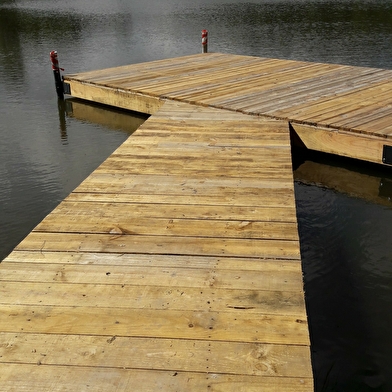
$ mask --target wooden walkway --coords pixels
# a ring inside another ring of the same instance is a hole
[[[292,174],[290,141],[287,123],[210,108],[174,102],[167,102],[151,117],[122,146],[36,227],[0,265],[0,390],[17,391],[284,391],[313,391],[307,319],[305,310]]]
[[[66,76],[73,96],[153,115],[110,157],[30,233],[0,265],[0,390],[13,391],[282,391],[301,392],[313,390],[308,329],[305,309],[291,161],[290,132],[309,148],[382,163],[385,146],[391,146],[392,118],[390,113],[392,71],[218,54],[204,54]]]

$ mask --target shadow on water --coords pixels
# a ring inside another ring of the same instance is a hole
[[[316,392],[349,391],[364,392],[371,391],[386,392],[392,390],[392,359],[390,353],[392,349],[392,338],[390,334],[392,295],[392,247],[389,228],[392,217],[392,204],[389,192],[383,189],[385,182],[392,183],[392,171],[370,165],[322,154],[309,153],[299,158],[298,150],[294,152],[295,163],[295,188],[307,308],[311,341],[311,348]]]

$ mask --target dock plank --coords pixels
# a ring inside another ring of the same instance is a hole
[[[166,338],[179,339],[193,339],[242,342],[259,342],[273,344],[302,345],[309,345],[308,329],[306,319],[290,315],[261,314],[241,311],[210,311],[207,306],[203,311],[190,310],[154,309],[143,308],[134,310],[130,308],[89,307],[2,305],[0,309],[0,327],[2,332],[19,332],[45,334],[71,334],[95,336],[108,334],[117,336]]]
[[[258,258],[238,258],[188,255],[156,255],[117,253],[92,252],[86,253],[74,252],[70,251],[66,253],[45,251],[47,252],[34,251],[20,251],[12,252],[6,259],[7,263],[2,264],[5,266],[8,262],[17,263],[48,264],[75,265],[86,265],[130,266],[174,267],[219,270],[233,270],[254,271],[256,275],[260,272],[281,270],[290,271],[299,271],[301,267],[299,263],[275,259],[270,259],[262,255]]]
[[[116,389],[122,391],[133,390],[137,391],[152,392],[159,390],[176,391],[193,390],[198,391],[231,392],[254,392],[262,390],[268,392],[272,392],[278,390],[290,392],[302,392],[312,390],[313,382],[311,377],[275,377],[236,375],[205,372],[184,372],[172,370],[168,371],[145,370],[121,368],[99,367],[99,373],[94,371],[94,367],[86,366],[41,366],[26,364],[8,364],[2,364],[2,371],[0,378],[3,387],[8,391],[16,392],[25,391],[31,391],[31,384],[35,385],[41,391],[49,389],[53,392],[83,390],[87,389],[94,392]],[[28,380],[20,377],[20,373],[29,375]]]
[[[167,267],[116,265],[69,265],[60,267],[56,264],[42,264],[7,263],[1,273],[0,281],[37,282],[64,283],[103,284],[130,285],[146,287],[151,286],[168,287],[192,287],[225,289],[250,290],[291,291],[301,291],[302,287],[301,282],[300,269],[294,261],[283,261],[275,262],[274,269],[242,270],[242,265],[248,261],[243,259],[242,263],[238,263],[237,269],[227,270],[199,268]],[[286,264],[290,262],[294,266],[290,268]],[[252,295],[247,292],[243,295]],[[254,279],[256,274],[259,279]]]
[[[146,270],[132,276],[134,280],[129,279],[124,283],[124,273],[111,273],[110,283],[104,277],[107,271],[102,275],[100,269],[94,274],[91,267],[83,269],[90,273],[84,278],[84,282],[76,283],[75,280],[80,280],[79,274],[83,268],[70,268],[61,270],[62,274],[60,280],[58,272],[53,273],[53,267],[49,273],[33,274],[30,281],[19,280],[25,282],[18,292],[13,291],[15,282],[2,280],[0,284],[0,292],[3,293],[0,303],[4,305],[11,305],[15,303],[22,305],[59,306],[64,306],[64,292],[67,292],[68,305],[75,307],[96,307],[98,299],[105,298],[105,306],[113,308],[141,309],[146,308],[154,309],[191,310],[202,311],[206,309],[206,302],[209,306],[208,309],[212,311],[241,309],[249,313],[277,314],[290,315],[302,318],[306,317],[303,296],[300,284],[292,291],[286,284],[283,291],[282,282],[298,275],[298,270],[282,278],[280,283],[277,278],[274,291],[274,284],[266,284],[255,293],[255,285],[245,286],[250,281],[236,275],[235,282],[240,281],[241,284],[232,284],[226,279],[228,288],[224,288],[224,283],[210,287],[204,287],[200,285],[200,279],[207,280],[206,276],[184,279],[180,287],[175,279],[162,279],[162,282],[145,279]],[[9,277],[3,277],[10,280],[27,279],[22,274],[23,270],[18,269],[19,274],[11,273]],[[140,281],[148,285],[135,284],[135,278],[143,277]],[[265,274],[266,283],[273,274]],[[113,282],[116,277],[120,277],[120,283]],[[197,284],[203,287],[202,294]],[[228,279],[233,277],[226,273]],[[97,276],[96,282],[91,280]],[[121,270],[128,272],[125,268]],[[166,276],[168,271],[164,270]]]
[[[6,344],[15,348],[8,350],[6,357],[1,358],[1,362],[12,362],[30,364],[36,364],[39,360],[42,365],[71,366],[81,366],[85,365],[116,368],[147,369],[151,366],[156,369],[179,371],[187,371],[190,367],[196,372],[203,372],[207,370],[212,373],[231,374],[238,374],[238,369],[245,375],[272,376],[277,374],[281,377],[300,377],[306,374],[307,368],[301,359],[306,348],[302,346],[291,346],[267,345],[258,343],[250,344],[193,340],[190,351],[188,342],[180,339],[157,339],[113,337],[101,336],[94,337],[79,335],[59,335],[47,336],[44,341],[43,335],[35,334],[28,336],[24,334],[17,335],[8,333],[0,337],[0,344]],[[76,346],[78,351],[72,351],[67,348]],[[258,357],[264,357],[261,363]],[[58,350],[59,345],[64,349]]]
[[[236,238],[220,238],[185,236],[178,237],[151,235],[126,235],[119,233],[108,234],[62,233],[61,237],[58,233],[33,232],[14,249],[19,250],[44,251],[60,251],[98,252],[160,254],[195,255],[223,256],[236,257],[259,257],[262,253],[265,257],[272,258],[293,259],[300,260],[300,254],[297,241],[291,240]]]

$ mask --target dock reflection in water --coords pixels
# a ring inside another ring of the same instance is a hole
[[[388,374],[392,368],[392,338],[390,333],[392,298],[392,244],[390,240],[390,224],[392,217],[391,187],[392,177],[390,172],[349,160],[335,159],[325,155],[317,155],[299,165],[294,172],[297,209],[305,283],[305,291],[312,346],[312,358],[317,391],[389,391],[392,387]]]
[[[58,100],[59,126],[61,139],[63,144],[67,144],[68,138],[67,132],[66,117],[74,118],[78,120],[94,124],[99,124],[104,127],[109,129],[116,130],[128,133],[130,135],[139,128],[148,117],[147,115],[118,109],[96,104],[92,104],[76,99],[69,98],[65,100]]]

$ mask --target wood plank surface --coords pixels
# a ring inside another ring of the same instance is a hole
[[[383,164],[383,145],[392,145],[391,141],[387,141],[383,138],[379,138],[367,136],[359,135],[343,131],[331,130],[320,128],[315,129],[307,125],[297,124],[293,124],[294,131],[299,137],[302,143],[309,149],[363,160],[380,164]]]
[[[62,335],[55,334],[44,337],[40,334],[17,334],[6,333],[0,336],[0,344],[7,344],[10,348],[4,357],[0,358],[1,362],[13,362],[27,364],[35,364],[40,361],[41,365],[74,366],[81,366],[85,365],[118,368],[147,369],[152,366],[156,369],[164,370],[171,369],[178,371],[187,371],[190,365],[195,372],[208,372],[238,375],[240,368],[240,373],[247,375],[293,377],[302,377],[307,370],[305,365],[298,360],[306,351],[306,347],[300,346],[269,345],[258,343],[253,344],[196,340],[192,341],[191,346],[186,340],[176,339],[161,339],[133,338],[117,336],[108,337],[104,336]],[[137,356],[133,355],[134,347],[141,347]],[[73,346],[78,348],[75,351],[68,349]],[[182,359],[189,358],[187,363]],[[262,357],[262,361],[257,360]]]
[[[163,390],[228,391],[232,390],[311,391],[313,385],[294,196],[289,127],[287,123],[218,109],[168,101],[26,237],[0,265],[0,382],[9,390],[63,390],[117,390],[154,391]],[[236,60],[238,69],[249,61],[239,56]],[[163,61],[156,64],[168,72],[171,63]],[[185,61],[176,68],[191,71],[191,66]],[[223,63],[223,56],[214,56],[215,67]],[[102,81],[111,74],[101,73]]]
[[[140,105],[140,109],[151,114],[160,107],[162,100],[169,99],[255,115],[260,115],[289,121],[293,124],[307,125],[316,131],[320,128],[338,130],[370,137],[363,140],[370,148],[359,155],[349,142],[338,148],[330,148],[325,145],[325,138],[322,132],[314,132],[315,146],[321,146],[319,150],[385,165],[379,155],[380,144],[392,146],[392,115],[389,108],[392,103],[392,71],[388,70],[332,64],[326,64],[287,60],[271,59],[215,53],[208,53],[127,66],[72,75],[68,77],[69,81],[75,84],[75,94],[89,94],[89,89],[96,89],[100,86],[117,91],[149,97],[160,102],[158,106],[150,105],[147,109]],[[235,144],[235,140],[241,138],[238,126],[232,135],[228,134],[223,146],[227,148]],[[153,144],[169,142],[171,148],[170,136],[166,135],[155,140],[150,139]],[[266,133],[265,147],[276,142],[280,139]],[[113,102],[109,97],[104,103],[122,106],[117,97],[113,96]],[[242,140],[244,146],[255,142],[251,136],[248,141]],[[83,83],[82,93],[79,92],[77,83]]]
[[[311,377],[279,377],[236,375],[208,372],[185,372],[174,370],[166,371],[146,369],[118,368],[103,366],[99,367],[83,366],[62,366],[38,365],[38,360],[36,365],[8,363],[1,365],[0,380],[3,388],[8,391],[15,392],[25,391],[30,392],[32,384],[40,391],[47,390],[50,385],[50,392],[71,391],[89,391],[98,392],[114,390],[121,391],[134,391],[153,392],[161,390],[178,392],[187,390],[221,392],[254,392],[262,390],[268,392],[280,391],[295,392],[305,392],[313,389],[313,381]],[[29,377],[19,377],[24,373]],[[84,356],[88,357],[88,351]]]

